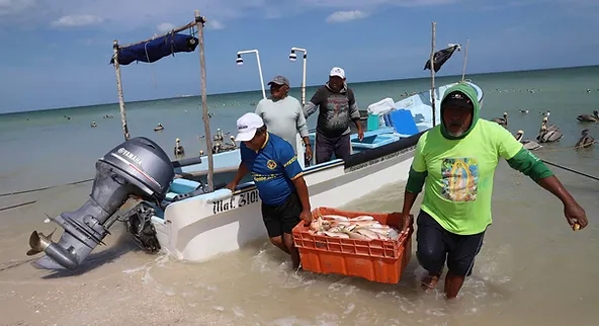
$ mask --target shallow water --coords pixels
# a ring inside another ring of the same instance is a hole
[[[34,269],[29,263],[27,239],[34,229],[49,234],[55,225],[42,223],[46,214],[52,216],[78,208],[90,193],[90,182],[16,195],[1,195],[7,192],[64,183],[92,177],[95,159],[122,140],[118,118],[102,121],[101,114],[116,113],[116,104],[103,107],[0,117],[0,145],[5,152],[18,153],[0,166],[0,325],[350,325],[596,325],[599,317],[598,303],[599,246],[597,181],[552,168],[587,211],[591,226],[580,232],[572,232],[563,217],[561,204],[550,194],[502,162],[496,175],[493,202],[494,223],[486,234],[484,246],[475,264],[473,276],[467,280],[458,299],[447,303],[439,291],[427,294],[419,291],[418,278],[422,273],[414,254],[399,285],[376,284],[360,279],[292,272],[287,258],[263,239],[237,252],[228,253],[208,262],[195,264],[178,262],[163,254],[149,255],[143,252],[115,225],[105,247],[96,249],[76,275],[50,275],[48,271]],[[599,91],[585,92],[599,84],[599,67],[538,72],[473,76],[486,93],[482,116],[490,119],[508,110],[510,117],[510,131],[525,130],[525,138],[534,138],[544,111],[551,110],[551,123],[560,126],[565,136],[559,143],[547,145],[536,153],[539,157],[599,176],[596,149],[574,151],[572,147],[583,127],[598,132],[599,124],[579,124],[574,116],[599,108]],[[131,104],[130,125],[134,135],[149,135],[169,152],[171,140],[179,136],[191,154],[203,146],[197,139],[200,121],[195,99],[178,99]],[[361,108],[388,95],[399,100],[399,94],[425,89],[429,80],[419,80],[358,84],[355,88]],[[227,131],[237,115],[249,110],[255,93],[217,95],[209,100],[216,113],[213,123]],[[397,184],[379,190],[345,207],[364,211],[399,211],[402,205],[403,185]],[[151,128],[158,120],[168,128],[163,133],[152,133]],[[90,119],[98,121],[98,128],[88,129]],[[519,114],[520,108],[530,108],[529,115]],[[70,114],[74,120],[65,121],[63,114]],[[27,204],[10,210],[6,206]],[[526,90],[533,87],[539,88],[533,93]]]
[[[11,229],[0,228],[1,257],[0,280],[0,316],[10,316],[4,323],[78,325],[117,324],[121,315],[135,325],[146,322],[153,324],[212,322],[216,325],[475,325],[595,325],[599,312],[595,307],[599,299],[596,283],[599,266],[597,219],[594,213],[599,207],[595,195],[599,185],[563,172],[556,172],[589,213],[590,226],[581,232],[572,232],[563,217],[560,203],[529,179],[511,170],[502,162],[497,175],[493,202],[494,222],[487,233],[485,244],[476,262],[473,276],[467,280],[457,301],[447,302],[441,293],[442,281],[435,293],[426,294],[419,290],[417,281],[421,272],[414,255],[399,285],[378,284],[355,278],[317,275],[307,272],[293,273],[286,257],[264,240],[208,262],[196,264],[178,262],[163,254],[152,256],[139,251],[131,241],[116,234],[108,238],[109,250],[117,256],[114,260],[98,250],[85,264],[85,274],[47,279],[48,271],[34,270],[28,263],[6,269],[8,261],[23,261],[32,218],[21,215],[42,209],[34,206],[13,210],[7,218],[23,216],[23,226]],[[402,204],[403,184],[384,188],[345,207],[367,211],[398,211]],[[86,186],[70,186],[52,196],[74,196],[84,198],[81,192]],[[37,222],[38,231],[50,231],[48,225]],[[59,207],[44,205],[51,215]]]

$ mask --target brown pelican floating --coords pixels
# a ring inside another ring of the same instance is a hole
[[[507,112],[504,112],[503,114],[503,118],[495,118],[491,120],[507,128],[508,124],[508,116]]]
[[[543,125],[541,129],[541,131],[537,137],[537,139],[540,143],[555,142],[559,141],[563,136],[560,131],[556,129],[554,130],[550,130],[547,126]]]
[[[592,115],[588,114],[582,114],[577,116],[577,120],[580,122],[595,122],[599,121],[599,111],[595,110],[594,110]]]
[[[581,137],[578,141],[575,146],[576,149],[583,148],[587,148],[592,146],[595,142],[594,138],[590,135],[590,133],[589,129],[583,129],[581,133]]]
[[[162,131],[164,128],[162,124],[161,123],[157,123],[159,124],[154,128],[154,131]]]
[[[549,131],[559,131],[559,128],[555,125],[548,125],[548,118],[544,116],[541,128],[539,131],[540,132],[542,131],[543,125]]]
[[[523,130],[518,130],[518,131],[515,137],[519,142],[523,144],[523,147],[531,151],[533,151],[542,148],[542,146],[534,141],[526,140],[523,139]]]
[[[237,145],[235,141],[235,136],[230,136],[230,144],[225,142],[224,134],[223,133],[219,127],[214,137],[213,149],[212,150],[214,154],[228,151],[233,150],[237,148]],[[225,134],[229,135],[230,131]]]
[[[176,144],[174,148],[174,154],[175,156],[179,156],[184,154],[184,149],[182,145],[180,143],[180,139],[178,138],[176,138]]]

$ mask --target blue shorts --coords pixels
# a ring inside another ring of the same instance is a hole
[[[421,210],[417,219],[417,257],[421,266],[433,275],[440,275],[446,262],[449,271],[454,275],[461,276],[471,276],[475,258],[482,248],[484,237],[484,232],[472,235],[460,235],[452,233],[446,230],[432,217],[427,213]]]

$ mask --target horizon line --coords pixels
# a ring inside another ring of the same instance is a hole
[[[100,103],[67,107],[53,107],[40,109],[17,111],[0,112],[0,116],[5,115],[15,115],[27,113],[31,113],[44,111],[61,110],[84,108],[91,108],[99,106],[112,105],[119,105],[119,101],[113,102]],[[547,68],[523,70],[516,70],[496,71],[473,73],[469,75],[489,75],[505,73],[531,72],[551,70],[570,69],[595,67],[599,67],[599,65],[587,65],[583,66],[566,66]],[[426,77],[418,77],[378,80],[369,80],[357,81],[349,84],[365,84],[379,82],[404,81],[423,79],[430,79],[430,76]],[[141,103],[151,101],[167,100],[171,99],[180,98],[201,97],[201,93],[182,97],[177,96],[160,98],[152,98],[140,100],[126,101],[124,103]],[[239,94],[255,92],[261,92],[261,89],[257,89],[253,90],[245,90],[234,92],[228,92],[205,94],[208,96],[212,96],[232,94]],[[456,74],[454,75],[436,75],[435,77],[443,78],[459,76],[461,79],[461,74]],[[318,87],[322,84],[315,84],[311,85],[306,85],[306,88],[313,87]],[[302,88],[300,86],[292,88]],[[464,76],[467,77],[468,73]]]

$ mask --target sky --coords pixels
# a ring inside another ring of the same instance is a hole
[[[474,73],[537,69],[598,64],[599,40],[596,35],[599,0],[296,0],[290,1],[258,0],[0,0],[0,113],[117,102],[116,74],[109,62],[112,55],[112,42],[116,39],[122,44],[141,41],[192,21],[195,8],[207,19],[205,31],[205,53],[207,69],[207,90],[209,94],[261,89],[255,54],[244,55],[244,66],[235,64],[237,51],[258,49],[265,82],[277,74],[288,76],[293,88],[301,85],[302,61],[290,62],[288,58],[291,46],[308,49],[307,85],[318,85],[324,83],[332,66],[345,68],[348,83],[366,81],[428,77],[430,72],[422,69],[431,52],[431,22],[436,21],[436,45],[438,50],[452,43],[469,44],[467,73]],[[200,94],[200,69],[198,50],[192,53],[180,53],[152,64],[136,63],[121,67],[125,101],[172,97],[179,94]],[[463,60],[462,51],[444,65],[439,75],[461,75]]]

